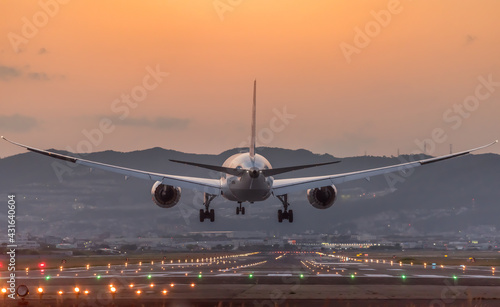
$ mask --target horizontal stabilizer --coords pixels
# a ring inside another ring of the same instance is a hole
[[[315,164],[302,165],[286,167],[269,169],[263,170],[261,171],[262,173],[265,177],[272,176],[297,170],[314,167],[326,165],[333,164],[341,162],[342,161],[332,161],[330,162]]]
[[[185,161],[175,160],[170,159],[171,162],[179,163],[189,165],[195,166],[203,168],[220,172],[229,174],[232,175],[239,176],[245,171],[242,169],[231,168],[220,166],[203,164],[192,162]]]

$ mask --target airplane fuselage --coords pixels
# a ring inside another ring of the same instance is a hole
[[[245,202],[249,202],[262,201],[268,198],[271,194],[271,190],[273,181],[273,177],[265,177],[259,170],[272,169],[271,165],[267,159],[256,153],[253,158],[249,153],[239,153],[228,158],[223,164],[224,167],[236,168],[244,170],[240,176],[225,174],[221,174],[221,180],[222,196],[230,201]]]

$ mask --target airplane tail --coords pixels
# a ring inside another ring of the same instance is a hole
[[[253,102],[252,114],[251,133],[250,147],[249,150],[250,156],[252,159],[255,155],[256,139],[256,80],[254,80]]]

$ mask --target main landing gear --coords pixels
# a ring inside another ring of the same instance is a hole
[[[293,210],[288,210],[288,206],[290,205],[287,200],[287,194],[283,195],[278,195],[277,198],[282,202],[284,209],[285,210],[278,210],[278,220],[281,224],[284,219],[288,219],[289,223],[292,223],[293,221]]]
[[[240,207],[236,207],[236,215],[239,215],[241,211],[242,216],[243,215],[245,215],[245,207],[242,207],[242,202],[238,202],[239,206]]]
[[[205,209],[200,209],[199,218],[200,218],[200,222],[204,222],[205,218],[210,219],[211,222],[214,222],[215,218],[215,216],[214,209],[209,209],[210,202],[218,195],[214,195],[205,193],[204,196],[204,203]]]

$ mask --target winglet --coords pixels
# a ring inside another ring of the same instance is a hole
[[[256,138],[256,78],[254,81],[253,102],[252,114],[251,133],[250,147],[249,149],[250,157],[254,157],[255,156]]]

